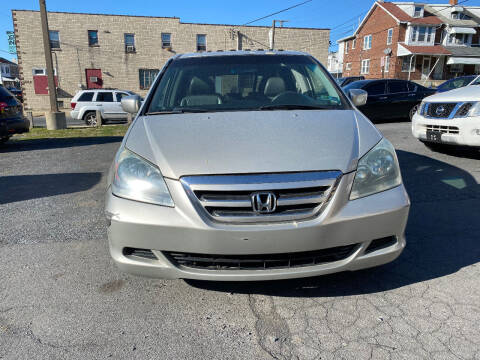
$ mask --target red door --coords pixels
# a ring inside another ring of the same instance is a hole
[[[102,88],[103,84],[102,77],[102,73],[101,69],[85,69],[86,73],[86,76],[87,88],[90,89]]]

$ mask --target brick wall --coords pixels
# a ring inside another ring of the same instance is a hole
[[[85,69],[94,68],[102,70],[103,87],[110,87],[131,90],[143,95],[148,91],[140,89],[139,78],[139,69],[160,69],[168,59],[176,53],[196,52],[196,34],[207,34],[207,51],[237,49],[237,40],[230,35],[231,25],[218,25],[183,23],[177,18],[144,17],[48,12],[49,30],[59,30],[61,49],[56,51],[53,57],[54,67],[58,64],[59,98],[68,106],[71,98],[86,82]],[[40,13],[36,11],[12,10],[16,38],[20,73],[25,100],[25,109],[40,110],[49,108],[48,95],[35,95],[32,68],[45,68]],[[326,65],[329,45],[329,29],[276,28],[275,45],[276,49],[307,51]],[[234,26],[242,35],[242,49],[269,49],[269,27],[248,27]],[[134,33],[136,53],[125,54],[124,33]],[[98,30],[99,47],[88,47],[87,30]],[[161,33],[171,33],[172,51],[161,48]]]

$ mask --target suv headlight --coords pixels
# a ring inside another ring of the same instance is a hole
[[[116,196],[132,200],[165,206],[173,207],[174,204],[166,184],[160,171],[157,167],[141,157],[124,148],[117,156],[115,164],[115,171],[112,186],[112,193]]]
[[[384,138],[379,143],[360,159],[355,176],[350,197],[350,201],[380,192],[393,188],[401,184],[402,182],[398,160],[394,148],[390,142]]]
[[[455,117],[463,117],[480,116],[480,102],[466,102],[459,108],[455,115]]]

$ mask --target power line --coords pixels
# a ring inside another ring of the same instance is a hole
[[[242,25],[243,26],[245,26],[253,23],[267,18],[284,12],[292,9],[303,5],[312,1],[314,0],[307,0],[305,1],[292,6],[276,12],[270,14],[256,19],[248,22]]]

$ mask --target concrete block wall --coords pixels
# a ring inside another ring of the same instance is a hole
[[[183,23],[177,18],[48,12],[49,29],[59,31],[60,49],[54,51],[53,62],[58,63],[59,99],[69,106],[70,100],[81,87],[86,85],[85,69],[102,69],[103,87],[108,87],[131,90],[145,96],[147,90],[140,89],[139,76],[139,69],[161,69],[167,60],[176,53],[196,52],[196,34],[205,34],[207,38],[207,51],[237,49],[237,37],[231,35],[231,29],[238,30],[242,35],[242,49],[267,49],[269,45],[269,27],[222,25]],[[48,95],[35,95],[32,68],[45,68],[40,16],[39,11],[12,10],[17,47],[21,82],[23,87],[26,109],[36,111],[50,108]],[[329,46],[329,29],[292,28],[276,28],[275,45],[277,49],[306,51],[314,56],[326,66]],[[134,33],[136,53],[125,53],[124,33]],[[91,48],[88,44],[87,30],[97,30],[99,46]],[[161,33],[171,33],[172,50],[161,49]]]

